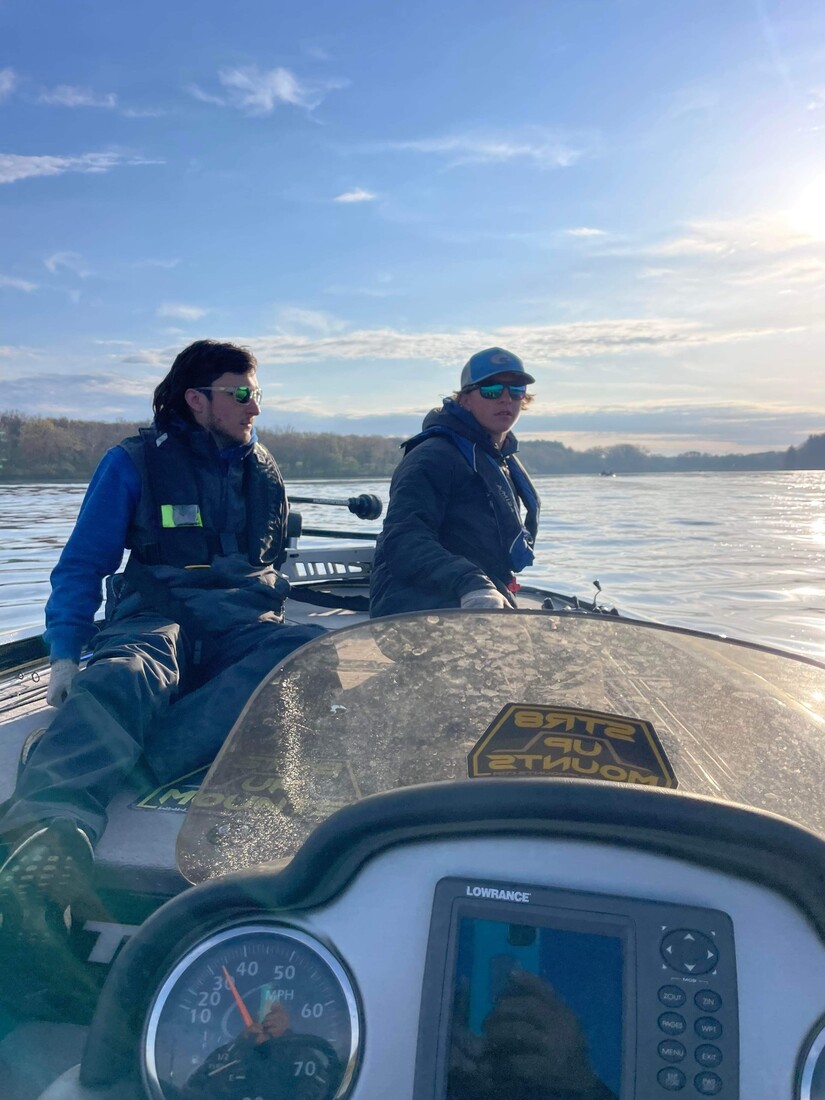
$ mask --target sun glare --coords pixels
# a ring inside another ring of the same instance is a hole
[[[798,232],[819,240],[825,240],[825,174],[810,182],[801,193],[796,203],[791,209],[788,216],[791,227]]]

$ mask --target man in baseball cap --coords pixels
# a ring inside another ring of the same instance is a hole
[[[462,370],[459,390],[426,416],[420,433],[404,444],[405,454],[393,477],[384,528],[377,544],[371,579],[371,616],[379,616],[408,611],[455,607],[491,611],[515,608],[516,574],[533,561],[533,546],[538,528],[539,498],[516,454],[518,445],[511,429],[532,399],[526,388],[535,381],[517,355],[496,346],[473,354]]]

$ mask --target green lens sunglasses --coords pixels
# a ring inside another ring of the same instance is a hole
[[[196,387],[201,391],[217,391],[226,393],[230,395],[240,404],[248,404],[251,400],[260,405],[262,400],[262,391],[260,388],[243,385],[238,387],[208,386]]]

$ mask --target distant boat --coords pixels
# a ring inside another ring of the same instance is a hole
[[[617,475],[611,470],[603,470],[600,472],[600,476],[605,477],[614,477]]]

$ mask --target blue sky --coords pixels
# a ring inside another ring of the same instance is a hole
[[[660,452],[781,449],[825,428],[825,7],[820,0],[420,0],[413,6],[378,0],[261,0],[117,3],[106,0],[0,0],[0,408],[33,414],[104,419],[147,418],[153,390],[182,346],[204,336],[240,341],[254,349],[265,394],[263,425],[303,430],[406,435],[417,429],[423,413],[454,388],[462,361],[479,348],[498,343],[520,354],[536,378],[536,402],[518,425],[520,436],[557,439],[578,448],[630,441]]]

